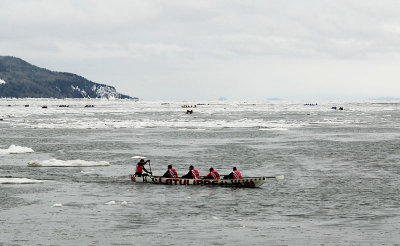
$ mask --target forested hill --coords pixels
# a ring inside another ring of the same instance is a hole
[[[123,99],[138,99],[118,93],[114,87],[103,84],[95,83],[75,74],[63,72],[56,72],[52,71],[32,65],[25,61],[19,58],[8,56],[0,56],[0,97],[7,98],[105,98],[110,99],[114,98]]]

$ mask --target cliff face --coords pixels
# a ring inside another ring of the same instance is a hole
[[[138,99],[118,93],[114,87],[103,84],[95,83],[75,74],[62,72],[56,72],[34,66],[19,58],[7,56],[0,56],[0,97],[17,98],[102,98],[113,99],[111,98],[126,99]]]

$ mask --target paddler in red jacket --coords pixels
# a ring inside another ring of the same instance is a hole
[[[168,170],[164,173],[163,177],[174,178],[178,178],[178,174],[174,168],[172,168],[172,165],[168,165]]]
[[[185,175],[180,178],[195,179],[200,179],[199,173],[198,171],[194,169],[193,165],[192,164],[189,168],[189,172]]]
[[[235,167],[233,167],[233,172],[232,172],[228,175],[224,176],[224,179],[242,179],[242,176],[240,172],[236,170],[238,169]]]
[[[220,180],[220,176],[218,172],[216,171],[211,167],[209,170],[210,170],[210,173],[205,176],[204,179],[207,179]]]
[[[142,176],[147,176],[147,174],[143,174],[143,170],[144,171],[147,173],[152,174],[152,172],[146,170],[144,166],[145,164],[150,163],[150,160],[144,161],[144,159],[142,159],[137,163],[136,168],[135,175]]]

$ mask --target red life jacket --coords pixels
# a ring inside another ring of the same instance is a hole
[[[191,170],[192,178],[195,179],[200,179],[199,172],[197,170],[193,169]]]
[[[209,176],[213,177],[214,180],[220,180],[220,176],[217,171],[214,170],[210,172],[206,177],[211,177]]]
[[[139,162],[136,166],[136,173],[142,173],[143,171],[143,165],[139,165]]]
[[[169,168],[169,171],[171,178],[178,178],[178,175],[175,169],[171,168],[170,170]]]
[[[233,172],[233,179],[242,179],[242,176],[240,172],[236,170],[234,171]]]

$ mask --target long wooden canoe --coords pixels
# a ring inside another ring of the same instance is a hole
[[[266,182],[268,178],[278,178],[276,177],[247,177],[238,180],[232,179],[210,180],[212,179],[197,179],[175,178],[169,178],[158,176],[146,176],[130,175],[131,181],[137,183],[148,183],[155,184],[174,185],[197,186],[218,186],[237,187],[252,188],[259,187]]]

